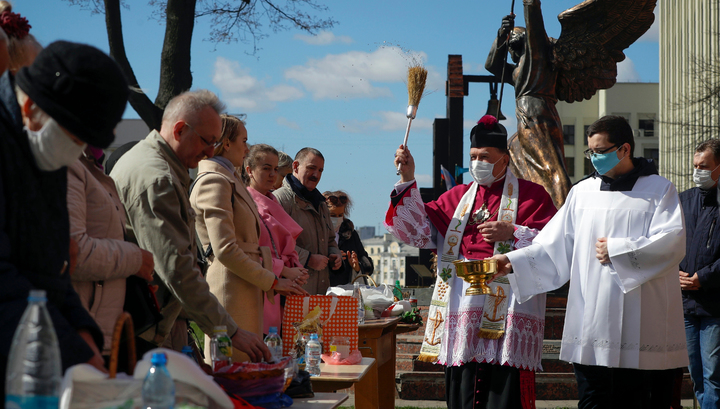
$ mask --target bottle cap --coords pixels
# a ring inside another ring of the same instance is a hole
[[[224,325],[214,326],[214,332],[227,332],[227,327]]]
[[[277,333],[277,327],[272,326],[270,327],[269,328],[269,334],[273,333]]]
[[[166,354],[164,353],[153,353],[151,359],[151,363],[154,365],[162,364],[162,365],[166,364],[167,360]]]
[[[47,301],[46,294],[46,290],[34,289],[29,291],[28,302],[34,302]]]
[[[316,333],[312,333],[310,336],[310,340],[318,340],[318,334]]]

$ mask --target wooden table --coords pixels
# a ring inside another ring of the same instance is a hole
[[[369,382],[355,387],[355,395],[362,397],[368,396],[374,399],[377,395],[377,408],[385,409],[394,408],[396,390],[395,385],[396,349],[396,329],[401,317],[374,319],[358,326],[359,336],[358,346],[363,357],[375,358],[377,363],[377,378],[370,388]]]
[[[290,408],[297,409],[335,409],[348,399],[348,395],[344,393],[315,393],[314,398],[301,398],[293,399],[293,404]]]
[[[355,385],[355,408],[360,409],[374,409],[378,408],[378,399],[377,384],[378,374],[376,362],[375,358],[363,358],[359,364],[355,365],[328,365],[322,362],[320,365],[321,375],[310,378],[315,392],[333,392],[341,389],[345,389]],[[368,391],[374,390],[374,394],[366,392],[364,395],[359,394],[359,390]]]

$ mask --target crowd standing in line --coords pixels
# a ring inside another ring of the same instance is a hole
[[[284,295],[324,294],[328,286],[351,283],[359,274],[371,275],[374,268],[348,216],[352,203],[347,192],[317,190],[324,168],[324,156],[315,148],[302,148],[293,158],[262,143],[249,149],[244,122],[224,113],[224,104],[209,90],[188,91],[172,99],[164,110],[161,129],[116,151],[105,176],[101,160],[127,105],[128,86],[117,64],[95,47],[59,41],[43,49],[29,31],[32,26],[5,1],[0,1],[0,254],[0,273],[5,284],[0,292],[0,326],[13,329],[18,325],[30,289],[45,289],[61,352],[63,369],[86,362],[105,372],[113,323],[123,308],[126,277],[137,276],[156,285],[163,320],[136,338],[139,353],[161,346],[179,350],[188,343],[188,319],[208,335],[219,325],[227,327],[238,360],[271,360],[262,338],[272,326],[279,326]],[[571,282],[560,358],[573,363],[580,394],[579,408],[669,407],[679,368],[689,366],[696,396],[703,409],[720,405],[720,303],[716,294],[720,264],[718,181],[720,177],[720,143],[716,138],[702,143],[694,150],[695,186],[679,195],[671,183],[658,175],[653,162],[635,157],[632,130],[622,117],[606,116],[589,126],[587,156],[597,171],[574,186],[557,215],[550,196],[539,185],[516,178],[508,166],[507,133],[493,118],[484,117],[470,132],[471,183],[455,187],[430,203],[423,203],[414,179],[415,161],[405,145],[398,148],[393,165],[402,167],[385,220],[388,230],[406,244],[439,251],[438,275],[420,359],[445,365],[448,408],[533,408],[535,395],[534,374],[540,367],[546,292]],[[456,276],[452,260],[479,260],[493,256],[500,269],[491,286],[494,296],[464,296],[468,284]],[[4,388],[4,378],[13,330],[0,332],[0,388]],[[210,266],[205,279],[198,254],[207,255]],[[199,167],[194,187],[187,170]]]
[[[260,339],[263,335],[263,302],[275,303],[275,293],[283,295],[299,295],[308,294],[293,280],[276,276],[273,270],[273,260],[270,247],[260,245],[260,237],[264,228],[255,202],[235,169],[243,167],[245,158],[249,150],[247,146],[248,133],[243,123],[236,117],[222,114],[222,133],[215,147],[212,157],[199,162],[198,173],[190,193],[190,202],[197,218],[196,228],[205,253],[210,263],[207,273],[207,281],[211,292],[241,329],[255,334]],[[240,362],[248,360],[248,355],[241,350],[233,351],[233,359]],[[209,364],[210,356],[210,333],[206,332],[205,345],[205,357]]]

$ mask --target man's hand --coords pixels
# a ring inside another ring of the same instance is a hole
[[[310,254],[307,266],[315,270],[321,270],[325,268],[328,264],[329,258],[320,254]]]
[[[501,27],[498,32],[498,38],[502,39],[503,42],[508,39],[509,34],[514,28],[514,21],[515,15],[511,14],[504,17],[502,21]]]
[[[308,270],[302,267],[293,267],[291,268],[284,266],[281,275],[285,278],[289,279],[293,281],[302,286],[302,285],[306,284],[309,277]]]
[[[335,270],[339,269],[342,265],[342,256],[339,254],[332,254],[329,256],[329,260],[332,264],[332,269]]]
[[[360,266],[356,251],[350,251],[347,258],[350,265],[354,271],[359,272],[360,270]]]
[[[266,362],[270,362],[272,358],[270,351],[259,336],[254,333],[238,328],[237,332],[231,338],[233,347],[247,354],[252,362],[259,362],[264,359]]]
[[[489,278],[487,282],[490,283],[496,278],[502,277],[512,272],[512,267],[511,263],[506,255],[502,254],[496,254],[488,259],[493,259],[497,260],[497,273],[493,275]]]
[[[395,154],[394,163],[396,170],[401,163],[400,174],[402,183],[408,182],[414,180],[415,164],[414,159],[407,147],[400,145]]]
[[[514,226],[510,223],[497,221],[483,223],[477,226],[478,230],[482,235],[485,241],[489,243],[493,243],[499,241],[505,241],[512,238],[515,230]]]
[[[679,270],[679,279],[682,290],[693,291],[699,290],[700,286],[698,275],[697,272],[691,276],[687,273]]]
[[[135,275],[140,277],[144,279],[149,282],[153,281],[154,267],[154,262],[152,253],[146,250],[140,249],[142,254],[142,262],[139,270]]]
[[[596,257],[601,264],[610,264],[610,260],[607,248],[607,237],[602,237],[597,240],[596,245]]]
[[[78,333],[90,347],[94,354],[91,358],[87,363],[104,373],[109,373],[104,366],[104,361],[96,344],[92,336],[88,330],[84,329],[79,329]]]

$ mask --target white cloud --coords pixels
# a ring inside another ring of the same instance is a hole
[[[401,141],[407,126],[408,120],[405,113],[386,111],[373,113],[374,118],[362,121],[354,119],[346,122],[338,121],[338,129],[345,132],[356,133],[366,133],[370,134],[378,131],[389,132],[398,132]],[[432,120],[425,118],[418,118],[412,121],[410,135],[411,139],[413,131],[423,130],[424,131],[432,130]]]
[[[433,182],[432,175],[426,174],[415,174],[415,178],[419,186],[420,185],[429,185],[431,186]]]
[[[352,38],[345,36],[336,36],[333,32],[323,31],[316,35],[296,34],[293,38],[299,40],[311,45],[327,45],[335,43],[340,43],[349,44],[353,42]]]
[[[636,82],[640,81],[641,77],[637,71],[633,62],[630,58],[627,58],[621,62],[617,66],[617,82]]]
[[[308,92],[312,93],[314,99],[367,98],[389,97],[393,94],[387,87],[377,86],[376,83],[397,83],[406,80],[409,61],[426,61],[426,53],[417,53],[408,55],[399,48],[394,47],[381,47],[372,52],[353,51],[341,54],[330,54],[321,59],[310,59],[305,65],[291,67],[285,71],[285,78],[297,81],[303,85]]]
[[[299,130],[300,126],[297,122],[291,121],[284,117],[279,117],[275,120],[277,124],[294,130]]]
[[[653,23],[646,33],[643,34],[637,41],[644,42],[659,42],[659,19],[657,14]]]
[[[237,62],[226,59],[218,56],[215,63],[215,70],[213,76],[213,83],[220,91],[222,100],[230,107],[247,111],[265,111],[273,108],[275,103],[299,99],[304,95],[302,91],[296,87],[285,85],[267,86],[264,81],[252,76],[249,69],[244,68]]]

